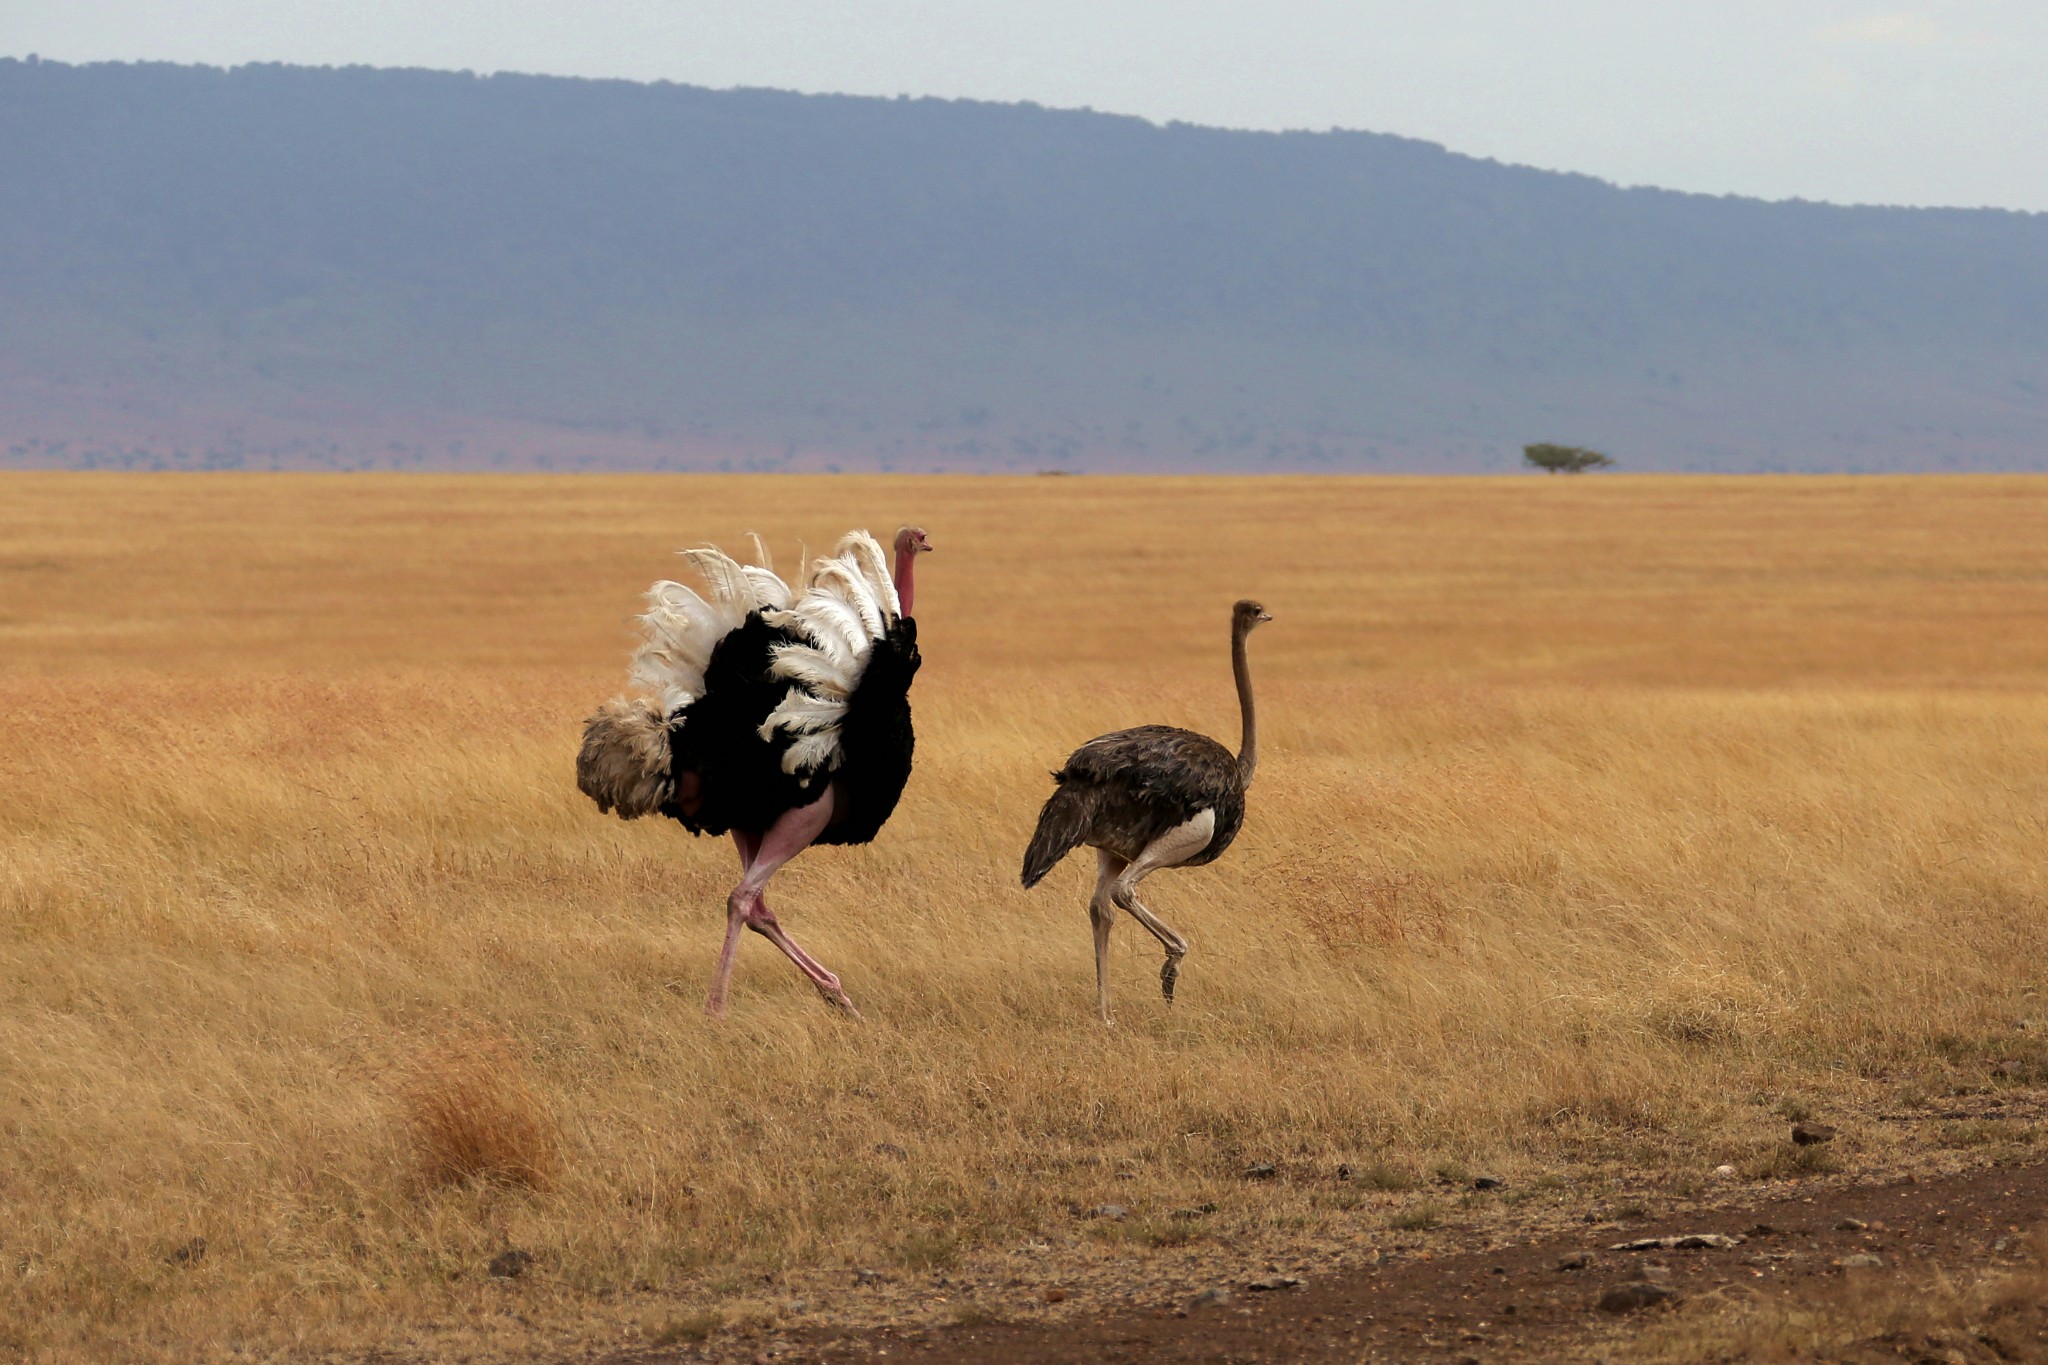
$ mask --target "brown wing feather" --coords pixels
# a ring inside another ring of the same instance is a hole
[[[1129,859],[1162,834],[1206,809],[1217,812],[1219,836],[1196,862],[1204,862],[1222,851],[1242,821],[1243,793],[1236,757],[1210,737],[1176,727],[1147,725],[1100,736],[1078,748],[1055,778],[1063,786],[1089,790],[1092,817],[1083,841]]]

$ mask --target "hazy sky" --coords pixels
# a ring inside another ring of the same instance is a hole
[[[0,0],[0,53],[75,61],[144,59],[231,64],[254,60],[508,70],[891,95],[902,92],[1074,106],[1235,127],[1368,129],[1425,138],[1474,155],[1692,190],[1862,202],[2004,206],[2048,212],[2048,0],[1431,0],[725,0]]]

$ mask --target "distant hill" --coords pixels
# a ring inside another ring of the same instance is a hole
[[[357,68],[80,66],[0,60],[0,464],[930,469],[1477,470],[1512,468],[1527,440],[1595,445],[1631,469],[2048,469],[2048,215],[1849,207],[1674,194],[1474,160],[1423,142],[1357,132],[1250,134],[1043,108]]]

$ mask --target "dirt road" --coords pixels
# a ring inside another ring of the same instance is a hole
[[[1627,1354],[1628,1338],[1664,1312],[1663,1304],[1628,1312],[1602,1311],[1600,1301],[1611,1292],[1638,1283],[1694,1304],[1747,1289],[1765,1293],[1813,1292],[1852,1276],[1907,1285],[1931,1266],[1953,1273],[2018,1264],[2027,1230],[2048,1221],[2048,1165],[2031,1165],[1786,1194],[1671,1220],[1600,1226],[1512,1245],[1429,1254],[1386,1253],[1374,1263],[1295,1286],[1255,1289],[1253,1271],[1205,1301],[1128,1312],[1091,1321],[977,1324],[917,1331],[882,1329],[854,1336],[795,1333],[751,1346],[753,1360],[838,1365],[909,1360],[924,1365],[1031,1365],[1071,1361],[1209,1363],[1378,1360],[1519,1361]],[[1723,1245],[1616,1250],[1615,1244],[1697,1234],[1728,1239]],[[702,1348],[622,1357],[641,1363],[703,1359]]]

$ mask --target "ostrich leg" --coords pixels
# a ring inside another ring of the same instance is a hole
[[[1172,1002],[1181,959],[1189,951],[1187,941],[1140,902],[1135,891],[1140,880],[1153,871],[1182,864],[1207,848],[1214,834],[1214,811],[1206,810],[1154,839],[1116,878],[1110,892],[1115,905],[1131,914],[1162,943],[1167,953],[1160,975],[1163,998]]]
[[[706,1005],[706,1013],[713,1017],[723,1017],[726,1009],[726,997],[741,931],[745,924],[745,914],[732,914],[730,899],[728,926],[715,971],[713,991]],[[731,833],[742,864],[743,875],[751,870],[761,844],[761,836],[735,830]]]
[[[739,932],[747,927],[769,939],[805,973],[826,999],[859,1017],[837,978],[790,939],[765,903],[764,888],[775,871],[809,845],[830,821],[835,805],[835,794],[829,789],[814,802],[785,812],[757,843],[749,836],[735,835],[746,870],[741,881],[728,898],[728,928],[706,1013],[723,1017]]]
[[[1110,933],[1114,923],[1115,909],[1112,899],[1112,888],[1116,878],[1124,871],[1126,864],[1121,857],[1102,849],[1097,849],[1098,881],[1090,903],[1089,910],[1094,939],[1098,997],[1098,1012],[1102,1023],[1112,1023],[1109,1003],[1108,954]]]

